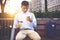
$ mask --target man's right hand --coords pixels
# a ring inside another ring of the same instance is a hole
[[[22,25],[22,23],[20,21],[16,26],[16,28],[20,28]]]

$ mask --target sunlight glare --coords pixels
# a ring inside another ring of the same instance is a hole
[[[22,0],[17,0],[19,1],[15,0],[8,0],[10,1],[6,3],[5,10],[3,10],[7,13],[13,14],[18,12],[21,11],[21,4]]]
[[[6,1],[8,2],[6,3],[4,13],[5,11],[8,15],[8,13],[12,14],[17,13],[21,11],[21,2],[24,0],[8,0],[10,1]],[[30,2],[32,0],[25,0]]]
[[[32,0],[25,0],[30,2]]]

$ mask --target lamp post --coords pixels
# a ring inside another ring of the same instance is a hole
[[[47,12],[48,11],[47,6],[47,0],[45,0],[45,12]]]

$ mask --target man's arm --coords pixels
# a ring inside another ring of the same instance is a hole
[[[17,16],[15,16],[14,21],[13,28],[11,30],[11,35],[10,40],[13,40],[14,39],[14,35],[16,27],[17,21]]]
[[[20,21],[18,20],[18,16],[19,15],[15,16],[14,21],[13,28],[20,28],[22,25],[22,21]]]
[[[37,26],[37,21],[34,14],[32,16],[32,21],[33,19],[32,24],[33,22],[33,27],[36,28]]]
[[[15,16],[13,26],[13,28],[16,28],[16,26],[18,23],[17,16]]]

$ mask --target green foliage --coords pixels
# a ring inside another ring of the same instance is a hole
[[[55,18],[60,18],[60,11],[56,11],[48,12],[39,12],[41,11],[37,12],[35,11],[33,12],[37,18],[52,18],[50,17]]]

